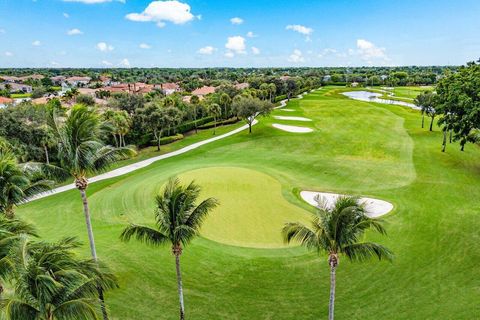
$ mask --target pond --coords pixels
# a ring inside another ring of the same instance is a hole
[[[352,92],[347,92],[341,93],[344,95],[352,99],[363,101],[372,102],[374,102],[386,104],[392,104],[409,107],[415,109],[419,110],[420,108],[414,104],[401,101],[387,99],[383,99],[379,98],[383,94],[366,91],[350,91]]]

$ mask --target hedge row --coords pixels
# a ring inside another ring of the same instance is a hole
[[[193,130],[195,127],[196,124],[197,128],[203,125],[212,121],[213,121],[214,118],[210,116],[204,118],[198,119],[195,121],[187,122],[176,127],[176,132],[183,133]]]
[[[239,121],[240,120],[236,117],[221,121],[217,121],[216,125],[217,127],[220,126],[224,125],[233,124]],[[208,123],[203,125],[197,128],[202,130],[207,129],[213,128],[215,127],[215,123],[214,122],[210,122]]]
[[[162,137],[160,140],[160,144],[163,145],[169,144],[182,139],[184,138],[184,135],[182,134],[175,134],[177,135]],[[151,140],[150,142],[150,146],[157,146],[157,141],[155,140]]]

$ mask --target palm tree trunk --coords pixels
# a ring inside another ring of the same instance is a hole
[[[184,304],[182,280],[180,266],[180,261],[181,249],[174,249],[175,258],[176,264],[177,282],[179,299],[180,307],[180,320],[184,320],[185,318]]]
[[[424,128],[424,116],[422,113],[422,126],[420,127]]]
[[[434,117],[431,117],[431,121],[429,131],[432,131],[433,125]]]
[[[443,130],[443,137],[442,148],[442,152],[445,152],[446,146],[446,137],[447,135],[446,130]]]
[[[331,266],[330,279],[330,290],[329,309],[329,320],[333,320],[334,318],[334,307],[335,299],[336,279],[336,266]]]
[[[214,128],[213,135],[216,135],[216,124],[217,120],[216,122],[216,117],[214,117]]]
[[[452,143],[452,130],[450,130],[449,137],[449,143]]]
[[[93,229],[91,223],[90,212],[88,203],[88,199],[86,193],[86,189],[88,185],[88,182],[86,178],[81,178],[76,180],[76,185],[80,192],[82,199],[84,212],[88,235],[90,248],[92,257],[95,262],[98,262],[98,256],[97,258],[96,248],[94,240]],[[100,306],[102,311],[103,319],[108,320],[108,316],[105,304],[102,287],[97,286],[99,297]]]
[[[46,161],[47,166],[50,162],[49,161],[49,156],[48,149],[46,145],[44,145],[44,149],[46,160]]]

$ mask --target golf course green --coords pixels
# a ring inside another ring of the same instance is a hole
[[[445,153],[441,152],[442,133],[436,127],[433,133],[421,128],[420,112],[404,107],[351,100],[340,94],[349,88],[325,87],[298,99],[293,99],[287,105],[291,112],[275,110],[272,117],[260,118],[251,135],[247,130],[175,157],[169,158],[123,176],[90,184],[88,191],[98,255],[119,277],[120,288],[107,293],[106,300],[111,312],[111,319],[175,319],[179,313],[174,258],[169,247],[152,247],[136,242],[124,243],[119,240],[120,233],[129,222],[148,224],[153,222],[154,197],[170,176],[178,175],[184,184],[194,179],[203,187],[201,198],[216,197],[221,203],[206,220],[199,238],[185,248],[181,257],[187,319],[325,319],[328,312],[329,272],[326,256],[319,256],[300,247],[284,245],[281,238],[281,228],[285,222],[306,221],[314,209],[300,198],[299,191],[308,190],[366,196],[387,201],[394,205],[394,210],[382,218],[386,221],[387,237],[372,233],[365,236],[390,248],[396,255],[393,263],[373,261],[352,264],[342,257],[338,268],[335,311],[337,319],[473,319],[480,314],[480,280],[479,212],[480,184],[479,147],[469,144],[462,153],[457,143],[449,144]],[[56,240],[65,236],[76,236],[85,243],[80,255],[90,256],[79,191],[71,190],[25,204],[18,209],[18,216],[36,224],[43,239]],[[273,123],[312,128],[310,133],[286,132],[273,127]],[[309,118],[313,121],[274,119],[275,115]]]

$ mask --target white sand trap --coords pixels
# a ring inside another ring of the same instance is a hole
[[[283,108],[279,110],[283,111],[292,112],[296,110]]]
[[[289,132],[296,133],[308,133],[313,131],[311,128],[295,126],[278,124],[274,123],[272,126],[278,129]]]
[[[302,121],[308,122],[306,121],[312,121],[311,119],[302,117],[286,116],[274,116],[275,119],[282,120]]]
[[[376,218],[386,214],[392,210],[393,206],[391,203],[381,200],[369,198],[360,198],[360,202],[364,204],[367,211],[367,214],[369,217]],[[318,206],[318,202],[317,199],[320,199],[320,201],[326,201],[327,206],[332,206],[336,199],[342,195],[338,194],[308,191],[302,191],[300,194],[303,200],[313,206]]]

